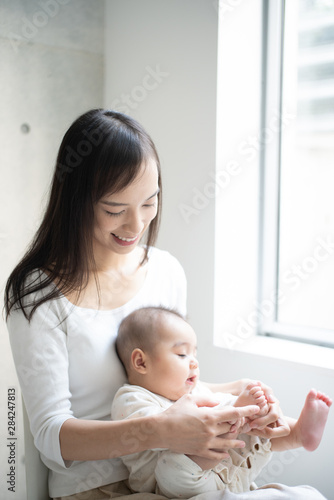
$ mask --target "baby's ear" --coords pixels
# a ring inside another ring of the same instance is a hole
[[[131,355],[131,362],[133,369],[137,372],[142,374],[146,374],[147,370],[146,363],[146,357],[145,353],[141,349],[137,348],[135,349],[134,349]]]

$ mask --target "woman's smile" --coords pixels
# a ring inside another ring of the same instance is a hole
[[[134,244],[139,239],[140,235],[138,235],[132,238],[127,238],[119,236],[113,233],[111,233],[114,238],[114,239],[116,242],[118,244],[122,246],[128,246]]]

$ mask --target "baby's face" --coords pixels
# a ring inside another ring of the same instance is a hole
[[[174,315],[165,315],[157,333],[159,337],[158,344],[154,351],[149,357],[148,369],[146,377],[147,388],[154,393],[159,394],[173,401],[175,401],[185,394],[190,393],[194,388],[199,376],[199,368],[196,356],[197,339],[194,331],[190,325],[182,319]]]

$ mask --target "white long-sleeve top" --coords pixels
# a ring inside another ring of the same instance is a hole
[[[38,307],[30,323],[26,319],[20,309],[11,312],[8,322],[8,328],[13,356],[35,443],[41,455],[42,460],[49,469],[49,493],[51,497],[65,496],[95,488],[102,485],[122,480],[129,475],[120,459],[65,463],[61,455],[59,436],[61,425],[70,418],[101,420],[110,420],[110,409],[113,398],[118,389],[126,381],[124,371],[115,351],[114,342],[120,322],[126,316],[138,308],[151,305],[175,308],[185,315],[186,308],[186,281],[183,269],[177,260],[167,252],[151,248],[149,254],[148,269],[144,285],[131,300],[121,307],[111,310],[95,310],[74,306],[64,297],[47,302]]]

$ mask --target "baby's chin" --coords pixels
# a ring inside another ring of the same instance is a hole
[[[190,388],[185,388],[184,390],[176,392],[172,392],[167,395],[163,395],[165,398],[170,400],[174,402],[181,398],[183,396],[187,394],[191,394],[194,387],[188,387]]]

